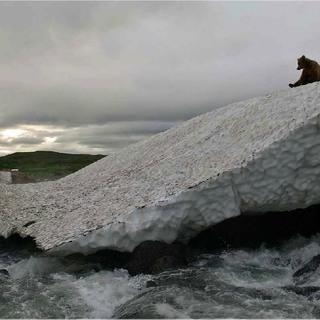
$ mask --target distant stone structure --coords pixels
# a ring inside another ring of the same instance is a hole
[[[0,184],[12,184],[31,183],[36,182],[35,178],[23,172],[20,172],[19,169],[2,169],[4,170],[0,170]]]

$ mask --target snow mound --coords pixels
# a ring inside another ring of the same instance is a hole
[[[181,241],[187,240],[203,230],[225,219],[245,213],[259,213],[303,208],[320,202],[320,141],[319,137],[320,113],[320,83],[308,85],[283,91],[232,104],[223,108],[201,115],[155,136],[110,155],[83,169],[58,181],[21,185],[0,185],[0,235],[6,237],[13,233],[33,237],[40,248],[56,253],[67,254],[74,252],[91,253],[104,248],[130,252],[141,242],[147,240],[158,240],[170,243],[177,239]]]

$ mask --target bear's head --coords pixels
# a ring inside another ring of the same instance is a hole
[[[305,68],[307,64],[307,57],[306,59],[305,55],[302,55],[301,57],[297,59],[297,61],[298,65],[297,70],[300,70]]]

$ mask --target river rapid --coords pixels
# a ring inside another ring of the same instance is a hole
[[[320,269],[311,273],[297,286],[293,274],[320,252],[320,234],[307,238],[295,237],[285,242],[279,247],[270,249],[263,245],[254,250],[245,249],[227,250],[200,255],[186,267],[170,270],[154,275],[144,275],[130,276],[125,269],[95,271],[90,265],[82,265],[54,257],[49,257],[41,253],[31,254],[27,248],[0,247],[0,268],[8,270],[9,275],[0,273],[0,318],[213,318],[320,318]]]

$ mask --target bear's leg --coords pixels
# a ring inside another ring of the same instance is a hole
[[[298,81],[293,84],[291,82],[289,85],[290,88],[296,87],[301,85],[301,80],[299,79]]]

